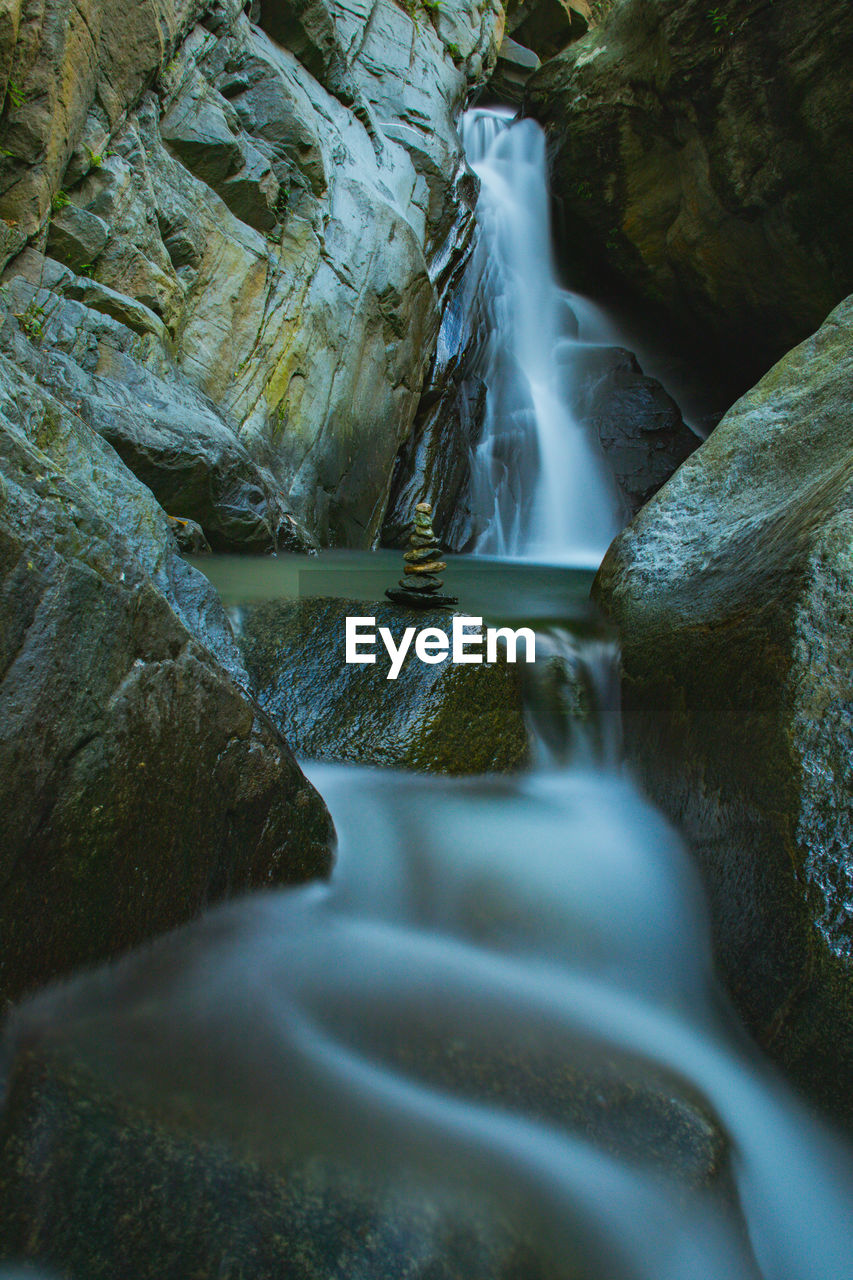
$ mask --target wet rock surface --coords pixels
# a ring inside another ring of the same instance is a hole
[[[382,532],[382,543],[387,546],[405,546],[412,507],[423,498],[431,503],[435,525],[444,545],[455,552],[469,549],[475,531],[468,500],[472,452],[483,430],[487,389],[476,368],[487,324],[482,305],[471,306],[471,291],[464,278],[457,282],[445,307],[434,356],[411,433],[396,457]]]
[[[657,380],[644,374],[635,356],[624,348],[581,346],[575,352],[569,366],[571,376],[566,392],[579,420],[594,439],[598,438],[629,518],[633,517],[699,445],[699,439],[684,422],[677,404]]]
[[[207,1141],[157,1122],[156,1114],[106,1093],[72,1065],[35,1062],[22,1070],[1,1140],[4,1159],[13,1160],[19,1174],[0,1177],[0,1204],[3,1210],[0,1250],[10,1256],[36,1258],[68,1275],[107,1280],[119,1272],[129,1280],[184,1280],[188,1272],[205,1278],[233,1274],[294,1280],[323,1280],[331,1274],[404,1274],[418,1280],[512,1280],[520,1272],[534,1280],[558,1280],[536,1257],[535,1246],[473,1208],[450,1204],[447,1195],[420,1194],[400,1178],[371,1180],[319,1158],[304,1162],[281,1160],[273,1168],[242,1157],[223,1142]],[[32,1196],[37,1185],[43,1188],[34,1214]],[[92,1171],[85,1181],[78,1176],[81,1166]]]
[[[375,641],[376,663],[368,666],[345,663],[345,617],[375,617],[377,627],[389,627],[398,645],[405,627],[435,627],[449,633],[453,617],[449,611],[409,610],[389,603],[320,598],[264,605],[245,610],[237,635],[260,704],[297,752],[319,760],[346,761],[458,774],[513,770],[526,763],[528,752],[519,669],[501,659],[495,664],[461,665],[446,660],[430,666],[410,653],[395,681],[386,679],[390,663],[380,640]]]
[[[0,990],[11,999],[58,974],[109,957],[190,918],[211,902],[257,885],[302,879],[329,871],[332,830],[325,807],[299,770],[285,742],[269,725],[247,693],[248,681],[221,605],[207,582],[180,559],[168,521],[148,490],[129,474],[114,450],[10,361],[0,355],[0,768],[0,807],[3,811]]]
[[[270,896],[226,909],[115,967],[46,993],[16,1014],[6,1034],[7,1100],[0,1128],[0,1256],[33,1259],[69,1275],[147,1277],[217,1276],[229,1272],[319,1280],[333,1272],[469,1280],[526,1277],[580,1280],[590,1273],[580,1241],[560,1251],[557,1264],[532,1225],[540,1213],[521,1193],[519,1204],[473,1191],[482,1178],[482,1155],[458,1146],[459,1168],[422,1146],[418,1124],[396,1140],[385,1116],[362,1115],[358,1101],[323,1096],[325,1067],[318,1064],[301,1080],[303,1044],[294,1023],[278,1026],[289,984],[279,967],[283,959],[297,1002],[305,975],[272,945],[273,987],[243,991],[246,959],[276,916]],[[390,1070],[407,1087],[493,1108],[496,1122],[548,1124],[550,1134],[651,1171],[687,1204],[701,1188],[737,1221],[729,1170],[729,1142],[707,1102],[665,1071],[595,1042],[566,1060],[565,1029],[543,1039],[538,1023],[529,1043],[506,1040],[505,1027],[471,1018],[470,1036],[448,1036],[439,1010],[428,1001],[389,1020],[375,1004],[363,1007],[340,1047],[368,1045],[380,1075]],[[221,1038],[222,1017],[245,1018],[245,1036]],[[203,997],[186,1005],[187,990],[200,980],[206,987]],[[243,955],[238,974],[228,969],[229,946]],[[381,1157],[388,1140],[394,1142],[393,1176]],[[211,942],[217,947],[212,974],[205,965]],[[313,1106],[299,1103],[306,1087]]]
[[[565,214],[567,243],[600,263],[684,331],[691,327],[700,345],[719,351],[728,369],[738,368],[744,388],[794,344],[804,339],[853,287],[853,234],[848,213],[853,197],[853,110],[848,89],[853,50],[853,12],[845,1],[751,0],[732,6],[709,7],[705,0],[624,0],[595,29],[541,69],[529,83],[526,109],[547,126],[554,150],[554,191]]]
[[[848,298],[810,339],[791,352],[746,395],[613,545],[598,575],[597,598],[619,627],[623,651],[626,738],[632,759],[650,793],[684,829],[703,863],[711,895],[720,961],[729,988],[760,1041],[826,1103],[850,1122],[849,1074],[853,1060],[853,869],[850,862],[850,644],[849,592],[853,589],[850,387],[853,383],[853,302]]]

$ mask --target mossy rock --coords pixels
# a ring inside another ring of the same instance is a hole
[[[650,794],[684,830],[699,856],[709,885],[719,959],[728,987],[757,1038],[833,1111],[853,1124],[849,1084],[853,1062],[853,871],[850,856],[853,804],[851,647],[853,643],[853,414],[853,297],[837,308],[814,336],[787,356],[746,395],[612,546],[596,580],[596,597],[618,626],[623,648],[625,735],[629,753]]]
[[[500,657],[496,664],[462,665],[447,661],[429,666],[410,653],[396,681],[387,679],[389,663],[382,641],[377,639],[375,665],[345,663],[345,621],[348,616],[375,617],[377,628],[388,627],[398,643],[406,627],[451,629],[452,615],[448,612],[406,609],[386,603],[325,598],[260,605],[245,611],[237,637],[261,705],[298,753],[314,759],[363,763],[452,774],[469,774],[512,771],[525,765],[529,752],[519,669]]]
[[[59,975],[107,959],[191,918],[213,902],[248,889],[326,874],[331,864],[332,826],[323,802],[301,773],[285,741],[265,720],[252,698],[221,603],[205,579],[180,559],[166,516],[149,490],[132,476],[109,445],[0,354],[0,808],[4,819],[0,853],[0,995],[12,1000]]]

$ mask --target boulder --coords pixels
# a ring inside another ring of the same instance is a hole
[[[623,655],[625,733],[631,759],[651,795],[684,830],[698,854],[709,885],[720,967],[736,1002],[761,1043],[824,1102],[851,1122],[850,1074],[853,1061],[853,865],[849,848],[853,799],[850,654],[853,632],[849,601],[853,586],[853,419],[853,297],[836,308],[816,334],[786,356],[741,400],[611,547],[596,580],[596,596],[620,629]]]
[[[387,626],[398,643],[405,627],[450,629],[453,620],[449,612],[407,609],[384,602],[314,598],[251,607],[243,613],[237,636],[261,706],[298,752],[314,759],[355,762],[456,774],[508,771],[521,767],[529,757],[519,670],[500,658],[496,664],[466,665],[444,662],[430,665],[417,659],[412,651],[395,680],[388,680],[389,660],[380,639],[376,642],[377,661],[371,665],[345,663],[345,621],[348,616],[374,616],[377,628]]]
[[[324,805],[302,775],[286,744],[256,707],[222,607],[207,581],[180,559],[168,521],[149,491],[129,473],[112,448],[4,354],[0,357],[0,807],[4,815],[0,878],[0,992],[7,1001],[70,969],[105,959],[191,918],[209,903],[257,886],[321,876],[330,868],[331,825]]]
[[[554,155],[554,191],[565,216],[566,253],[603,267],[706,352],[710,346],[726,378],[736,370],[739,389],[747,388],[775,360],[815,329],[833,306],[853,290],[853,113],[848,81],[853,58],[853,10],[847,1],[745,0],[733,6],[709,7],[705,0],[622,0],[598,27],[542,68],[529,82],[526,109],[546,126]]]

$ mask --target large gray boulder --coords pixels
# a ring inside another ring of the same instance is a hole
[[[612,546],[597,578],[597,599],[617,623],[623,644],[625,734],[633,763],[654,799],[682,826],[699,855],[710,887],[720,962],[727,984],[759,1040],[822,1098],[851,1120],[850,1074],[853,1063],[853,923],[851,673],[853,566],[853,297],[839,306],[815,335],[786,356],[745,396]]]
[[[0,355],[0,809],[4,815],[0,865],[0,993],[9,1000],[61,973],[104,959],[191,918],[210,903],[246,889],[325,874],[330,866],[331,824],[324,805],[297,766],[287,745],[257,709],[223,609],[207,581],[180,559],[167,519],[149,491],[130,474],[109,445],[5,356]]]
[[[711,343],[726,362],[718,381],[736,369],[745,387],[786,351],[815,329],[833,306],[853,290],[853,103],[848,89],[853,53],[853,10],[846,0],[740,0],[738,4],[711,6],[704,0],[622,0],[597,28],[542,68],[528,84],[527,109],[547,126],[554,152],[554,187],[566,220],[568,254],[595,260],[664,314],[682,334],[691,328],[706,348]]]
[[[85,24],[73,6],[52,0],[36,20],[1,33],[14,90],[0,128],[4,156],[0,188],[8,282],[21,278],[49,292],[35,303],[61,323],[69,297],[126,325],[140,338],[114,359],[115,335],[102,345],[102,322],[83,311],[76,313],[77,347],[57,341],[57,324],[34,332],[48,366],[58,346],[70,408],[80,400],[95,430],[105,430],[105,414],[78,391],[97,372],[102,408],[113,399],[129,422],[109,429],[109,438],[173,516],[197,520],[213,545],[305,548],[317,542],[369,546],[379,532],[395,456],[411,428],[448,290],[468,249],[476,184],[463,159],[454,124],[471,90],[490,75],[501,35],[502,11],[497,1],[452,0],[416,16],[390,0],[354,9],[326,0],[303,6],[263,5],[255,26],[238,1],[162,0],[143,13],[93,0]],[[43,251],[45,230],[48,267],[33,269],[32,253],[16,257],[26,235]],[[69,83],[60,104],[56,85]]]

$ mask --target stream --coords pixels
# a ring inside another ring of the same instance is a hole
[[[853,1177],[848,1147],[815,1117],[749,1043],[715,978],[705,898],[692,862],[678,836],[641,795],[619,759],[618,651],[589,611],[590,572],[618,527],[618,506],[599,456],[560,403],[559,387],[571,343],[594,341],[596,320],[559,288],[550,259],[544,141],[538,126],[480,110],[465,120],[465,145],[483,184],[479,238],[469,280],[494,328],[480,360],[489,392],[485,430],[472,459],[472,492],[482,527],[477,559],[451,560],[446,576],[467,612],[537,628],[544,653],[569,653],[582,664],[593,707],[586,725],[575,724],[551,687],[533,677],[526,694],[535,765],[521,776],[452,779],[311,762],[303,767],[330,807],[340,842],[331,882],[253,896],[221,909],[121,963],[108,980],[86,975],[29,1003],[17,1016],[16,1037],[59,1022],[79,1057],[130,1092],[156,1098],[159,1113],[179,1117],[190,1103],[230,1140],[264,1161],[286,1148],[289,1160],[343,1165],[370,1186],[414,1188],[436,1215],[482,1222],[523,1246],[525,1262],[493,1272],[520,1280],[853,1280]],[[232,611],[263,599],[312,593],[374,599],[398,572],[398,554],[342,553],[254,563],[216,558],[204,566]],[[379,1269],[367,1240],[341,1249],[327,1275],[347,1280],[409,1273]],[[397,1256],[415,1267],[421,1245],[413,1215]],[[453,1270],[411,1274],[480,1276],[462,1262]]]

